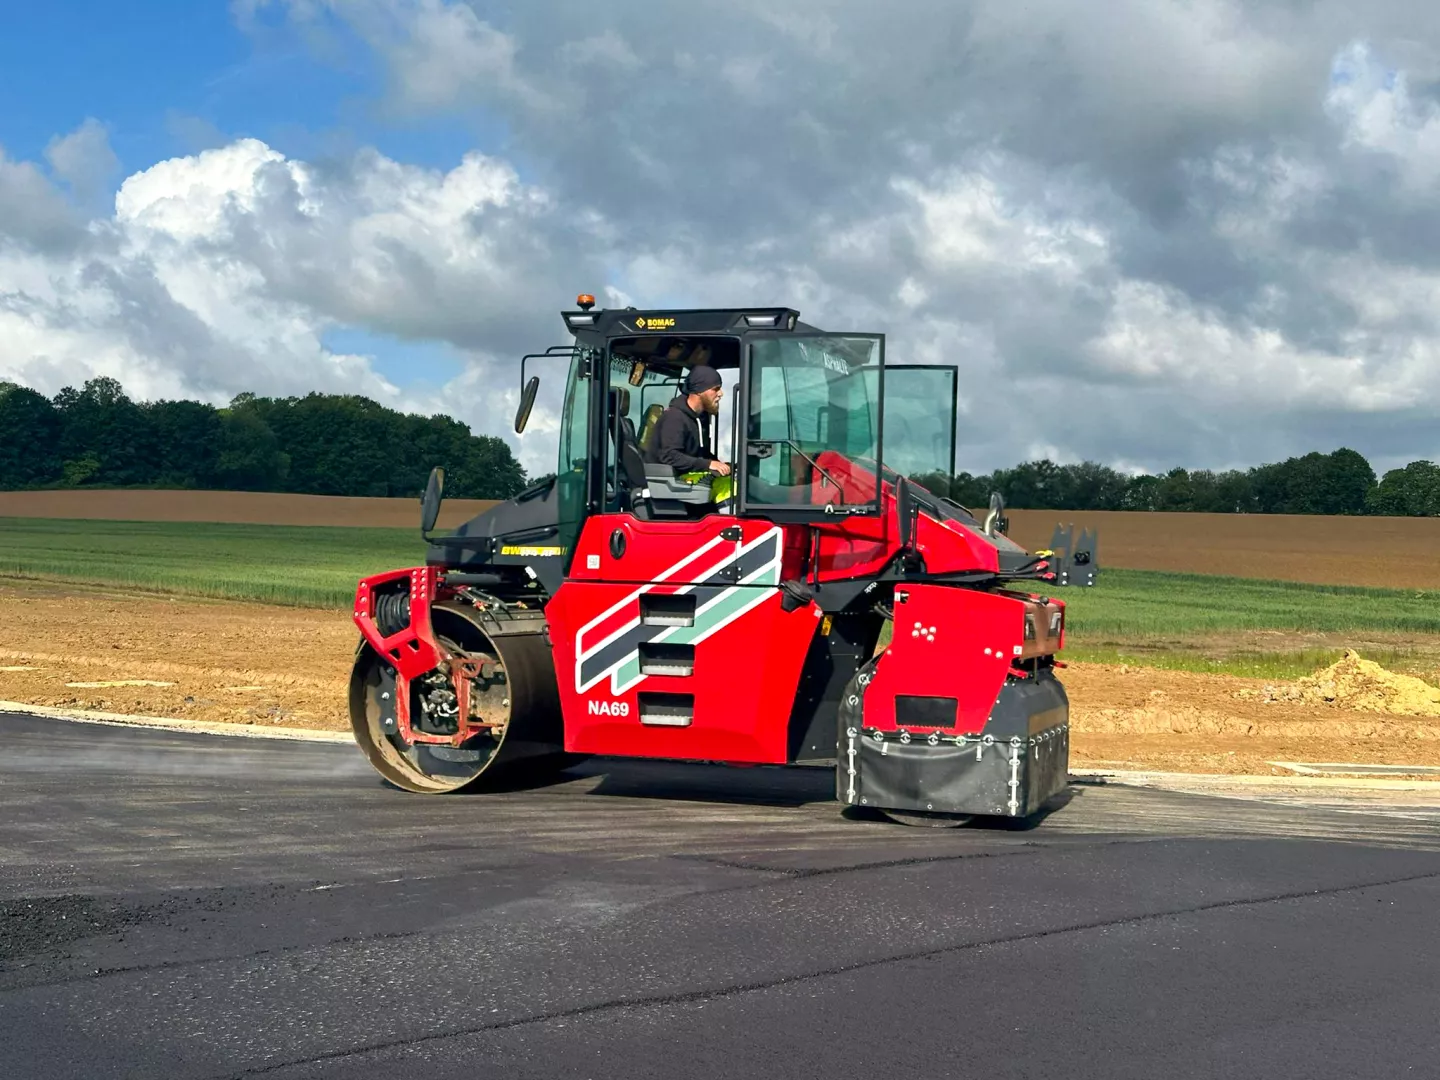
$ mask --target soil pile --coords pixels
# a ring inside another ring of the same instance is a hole
[[[1389,671],[1377,663],[1363,658],[1353,650],[1347,650],[1341,659],[1328,668],[1284,686],[1267,686],[1258,694],[1254,691],[1241,691],[1239,697],[1259,696],[1266,702],[1286,701],[1333,705],[1357,711],[1410,716],[1440,717],[1440,689],[1418,678]]]

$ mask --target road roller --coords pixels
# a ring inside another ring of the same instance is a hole
[[[544,437],[559,441],[555,473],[449,531],[436,532],[445,472],[435,468],[419,504],[425,565],[377,573],[358,582],[353,615],[360,633],[349,690],[354,737],[380,776],[407,792],[436,794],[503,788],[522,798],[526,784],[594,757],[834,768],[836,801],[849,817],[951,827],[979,817],[1034,820],[1068,784],[1068,697],[1057,674],[1065,633],[1065,603],[1044,593],[1056,576],[1045,551],[1030,552],[1009,538],[1001,498],[973,511],[910,478],[954,470],[959,372],[955,365],[887,363],[885,334],[821,331],[790,308],[603,310],[584,294],[563,316],[564,343],[522,357],[515,432],[526,432],[542,377],[565,378],[557,425],[551,410]],[[675,431],[692,424],[701,458],[677,455]],[[690,376],[702,370],[715,387],[696,397]]]

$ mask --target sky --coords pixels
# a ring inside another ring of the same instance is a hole
[[[604,306],[790,306],[824,329],[886,333],[889,360],[959,365],[958,468],[977,473],[1041,457],[1139,470],[1240,467],[1348,445],[1382,470],[1440,453],[1440,6],[1418,0],[1116,1],[1096,6],[1060,0],[648,0],[276,0],[14,3],[0,34],[0,377],[50,394],[103,374],[140,400],[187,397],[223,405],[237,394],[360,393],[406,412],[447,413],[509,442],[532,475],[553,470],[561,371],[553,365],[525,436],[512,432],[521,356],[567,340],[559,313],[588,291]]]

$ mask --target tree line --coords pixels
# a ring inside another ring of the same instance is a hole
[[[189,400],[133,401],[113,378],[96,378],[47,398],[34,390],[0,381],[0,489],[136,487],[284,492],[328,495],[417,497],[433,464],[446,468],[446,494],[464,498],[507,499],[530,482],[503,439],[474,434],[454,418],[400,413],[361,396],[312,393],[303,397],[273,398],[242,394],[223,408]],[[1177,468],[1161,474],[1129,475],[1095,462],[1062,465],[1043,459],[981,475],[933,473],[912,477],[929,490],[971,507],[985,507],[994,490],[1016,509],[1413,516],[1440,516],[1440,465],[1421,459],[1378,477],[1361,453],[1344,447],[1327,454],[1316,452],[1244,470],[1214,471]]]
[[[0,490],[55,488],[165,488],[258,491],[328,495],[418,497],[434,464],[446,468],[446,494],[464,498],[503,499],[522,491],[528,481],[506,442],[496,437],[472,434],[466,425],[447,416],[404,414],[361,396],[312,393],[303,397],[273,398],[242,394],[224,408],[190,400],[133,401],[113,378],[96,378],[49,398],[31,389],[0,381]]]
[[[1440,516],[1440,465],[1420,459],[1378,477],[1366,459],[1353,449],[1341,448],[1327,454],[1316,452],[1242,470],[1216,471],[1175,468],[1163,474],[1129,475],[1095,462],[1063,465],[1043,459],[982,475],[932,473],[913,477],[921,486],[969,507],[987,507],[992,492],[1000,492],[1007,507],[1021,509],[1148,511],[1271,514]]]

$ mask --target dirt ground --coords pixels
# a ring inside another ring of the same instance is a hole
[[[243,724],[346,730],[346,682],[357,636],[346,614],[219,601],[159,598],[97,588],[0,580],[0,701]],[[1412,715],[1359,710],[1347,700],[1376,707],[1374,680],[1352,662],[1353,687],[1344,678],[1292,683],[1114,665],[1073,663],[1062,673],[1072,704],[1072,764],[1077,768],[1129,768],[1216,773],[1283,774],[1270,761],[1440,765],[1440,692],[1417,681],[1402,684],[1383,708],[1408,708]],[[1385,675],[1381,690],[1406,677]]]
[[[106,588],[0,581],[0,699],[34,704],[225,722],[334,729],[349,728],[345,718],[346,682],[358,635],[344,613],[188,598],[173,599]]]

